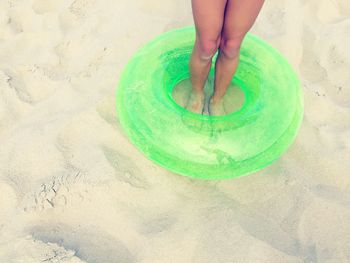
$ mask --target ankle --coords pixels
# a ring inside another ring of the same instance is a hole
[[[192,92],[192,93],[196,95],[201,95],[199,96],[204,95],[204,90],[202,89],[194,89],[193,87]]]
[[[222,96],[212,95],[212,96],[210,100],[212,104],[216,104],[221,100]]]

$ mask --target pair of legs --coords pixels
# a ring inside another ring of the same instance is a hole
[[[190,73],[191,77],[192,91],[187,107],[190,110],[197,113],[203,113],[204,101],[204,86],[208,76],[212,62],[212,57],[219,51],[215,66],[214,92],[209,101],[209,113],[212,115],[221,115],[223,110],[223,97],[230,83],[238,65],[240,47],[243,39],[254,23],[265,0],[192,0],[192,9],[196,30],[196,39],[190,62]]]

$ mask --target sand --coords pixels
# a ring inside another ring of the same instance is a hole
[[[279,160],[260,172],[237,179],[221,181],[199,181],[171,173],[151,162],[132,146],[121,130],[115,110],[115,90],[123,68],[132,54],[147,41],[167,30],[192,24],[190,1],[124,0],[5,0],[0,2],[0,263],[65,262],[69,263],[92,262],[192,263],[261,262],[350,262],[350,4],[348,0],[270,0],[266,2],[251,32],[263,38],[285,55],[300,76],[305,98],[305,114],[302,126],[294,144]]]

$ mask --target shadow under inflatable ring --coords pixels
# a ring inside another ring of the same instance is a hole
[[[193,113],[177,104],[172,97],[172,90],[181,81],[189,77],[189,69],[188,65],[195,39],[195,31],[193,27],[187,27],[164,33],[148,43],[135,54],[123,71],[117,91],[117,108],[119,120],[123,129],[134,145],[144,153],[147,157],[168,170],[183,175],[203,179],[225,179],[241,176],[260,170],[279,158],[294,141],[303,118],[303,97],[298,78],[289,64],[280,53],[259,38],[249,33],[245,37],[241,47],[239,66],[232,82],[238,85],[245,94],[244,104],[239,110],[223,116],[210,116]],[[215,58],[210,72],[213,74]]]

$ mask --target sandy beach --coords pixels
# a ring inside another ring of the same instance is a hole
[[[350,4],[347,0],[270,0],[266,2],[251,32],[259,36],[284,54],[300,77],[305,101],[304,120],[295,142],[281,158],[270,166],[254,174],[236,179],[219,181],[201,181],[171,173],[150,161],[131,144],[121,129],[116,111],[115,93],[121,72],[132,55],[149,40],[166,31],[193,24],[190,1],[124,0],[2,0],[0,4],[0,263],[35,263],[39,262],[90,263],[249,263],[272,262],[342,263],[350,262]]]

